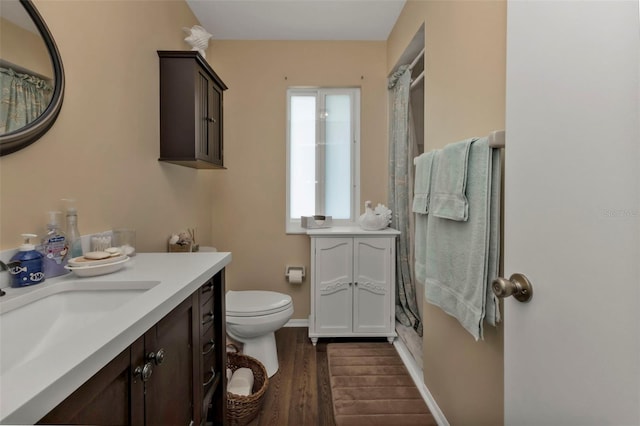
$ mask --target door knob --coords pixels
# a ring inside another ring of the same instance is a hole
[[[530,282],[523,274],[515,273],[508,279],[500,277],[493,280],[492,285],[492,289],[495,295],[500,298],[505,298],[513,295],[519,302],[527,302],[531,300],[533,292],[532,284]]]

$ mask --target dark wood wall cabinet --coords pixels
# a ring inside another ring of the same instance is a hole
[[[227,87],[200,54],[194,51],[158,51],[160,63],[160,156],[159,160],[194,168],[223,168],[223,92]]]
[[[37,423],[40,424],[146,425],[204,425],[208,422],[214,425],[222,425],[226,416],[226,382],[223,378],[226,370],[224,284],[224,268],[173,310]]]

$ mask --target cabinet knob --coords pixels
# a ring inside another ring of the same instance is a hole
[[[216,119],[211,117],[208,117],[205,119],[209,122],[216,123]]]
[[[134,377],[139,377],[144,382],[148,381],[152,374],[153,370],[152,364],[150,362],[146,362],[142,367],[139,366],[135,368],[133,373]]]
[[[165,355],[165,350],[162,348],[155,352],[150,352],[147,356],[147,361],[152,362],[153,362],[157,365],[159,365],[163,363]]]

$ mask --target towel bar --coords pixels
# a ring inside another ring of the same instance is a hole
[[[491,132],[488,136],[488,145],[492,148],[496,148],[496,149],[505,147],[505,130],[497,130]],[[414,167],[416,164],[417,156],[413,160]]]
[[[504,148],[505,146],[505,131],[503,130],[497,130],[491,132],[488,137],[489,139],[488,143],[490,147],[495,148]]]

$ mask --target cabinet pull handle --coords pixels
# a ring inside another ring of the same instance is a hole
[[[152,362],[153,362],[157,365],[159,365],[163,363],[165,355],[165,350],[162,348],[155,352],[149,352],[147,356],[147,361]]]
[[[213,310],[203,315],[202,325],[204,325],[208,323],[213,321],[214,315]]]
[[[213,290],[213,286],[214,286],[213,282],[211,282],[202,287],[202,293],[206,293]]]
[[[206,120],[213,123],[216,123],[216,119],[215,118],[207,117]]]
[[[139,366],[135,368],[133,373],[134,377],[135,377],[139,376],[142,381],[144,382],[148,381],[152,374],[153,370],[152,364],[150,362],[146,362],[143,367]]]
[[[211,370],[211,376],[207,381],[203,383],[203,387],[205,387],[209,385],[214,379],[216,374],[215,373],[214,367],[212,365]]]
[[[206,355],[210,353],[215,347],[215,343],[213,338],[206,342],[204,346],[205,347],[210,344],[209,348],[202,352],[202,355]]]

